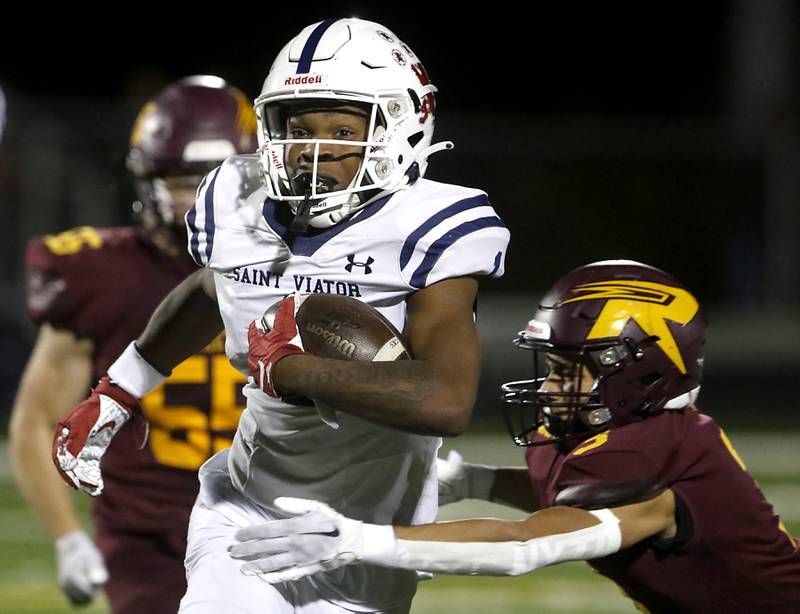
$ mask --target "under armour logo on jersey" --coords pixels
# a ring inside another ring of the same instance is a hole
[[[374,259],[368,256],[366,262],[355,262],[355,254],[347,255],[347,259],[349,263],[344,267],[350,274],[354,267],[364,267],[364,273],[368,275],[373,271],[369,265],[374,264]]]

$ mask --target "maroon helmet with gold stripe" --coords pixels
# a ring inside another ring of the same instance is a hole
[[[180,175],[204,175],[231,155],[255,152],[257,145],[255,116],[251,102],[242,92],[217,76],[199,75],[184,78],[170,84],[143,106],[136,119],[131,134],[127,166],[134,178],[135,187],[142,206],[155,214],[159,223],[172,223],[174,215],[168,203],[168,195],[159,186],[159,178]]]
[[[529,380],[507,383],[502,386],[506,416],[512,436],[520,446],[566,439],[578,440],[593,433],[656,415],[666,410],[681,410],[695,401],[702,377],[706,321],[697,301],[673,276],[653,267],[627,259],[593,263],[579,268],[561,278],[544,296],[535,316],[514,341],[518,347],[533,351],[536,378]],[[533,434],[542,427],[552,438],[532,442]]]

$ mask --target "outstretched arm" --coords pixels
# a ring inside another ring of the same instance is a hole
[[[450,542],[525,542],[554,535],[567,534],[603,524],[592,512],[572,507],[557,506],[541,510],[521,521],[507,521],[491,519],[474,519],[413,526],[395,526],[395,533],[398,540]],[[675,510],[674,494],[668,490],[647,501],[610,509],[619,522],[620,549],[626,548],[650,536],[660,534],[665,537],[670,536],[675,526],[674,516]]]
[[[674,495],[668,490],[650,500],[626,506],[592,511],[566,507],[547,508],[522,521],[504,521],[491,519],[469,520],[405,527],[371,525],[343,517],[324,504],[309,500],[278,498],[275,503],[286,511],[299,516],[242,529],[236,535],[240,543],[231,550],[231,556],[248,562],[241,568],[244,573],[261,575],[267,582],[281,582],[359,562],[406,569],[465,575],[519,575],[555,563],[572,560],[586,560],[606,556],[654,535],[669,537],[675,532]]]
[[[273,374],[275,387],[279,392],[309,397],[342,411],[376,422],[411,432],[452,436],[460,434],[466,429],[476,396],[480,362],[479,342],[473,315],[473,307],[477,291],[477,281],[471,278],[455,278],[442,281],[419,291],[409,298],[405,333],[414,359],[409,361],[383,362],[358,362],[321,358],[306,354],[291,355],[276,363]]]

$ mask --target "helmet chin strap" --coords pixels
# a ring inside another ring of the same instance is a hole
[[[298,207],[290,226],[290,232],[297,234],[302,234],[306,232],[308,228],[311,216],[310,214],[312,205],[311,198],[311,192],[309,189],[305,194],[305,198]]]
[[[313,205],[323,199],[315,201],[311,201],[313,176],[311,172],[304,171],[296,175],[292,180],[292,187],[295,193],[304,193],[306,196],[295,212],[295,216],[290,226],[291,232],[298,234],[306,233],[311,219],[311,209]],[[317,177],[317,183],[314,191],[318,194],[331,191],[335,188],[336,180],[328,177]]]
[[[312,174],[306,170],[295,176],[291,181],[292,190],[296,194],[304,194],[305,198],[295,210],[295,215],[289,229],[296,234],[306,233],[309,226],[320,228],[325,228],[337,223],[353,213],[353,207],[368,200],[375,192],[362,192],[341,194],[331,197],[325,197],[326,192],[334,191],[336,186],[335,179],[327,177],[317,177],[317,181],[314,191],[311,186]],[[312,193],[316,193],[317,198],[312,199]]]

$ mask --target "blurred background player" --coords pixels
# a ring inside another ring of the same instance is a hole
[[[527,468],[498,468],[464,463],[454,456],[439,465],[440,504],[466,498],[486,499],[537,512],[524,521],[468,520],[412,527],[384,527],[349,521],[319,502],[291,500],[275,502],[288,513],[308,515],[240,530],[232,555],[247,562],[244,568],[276,583],[357,561],[449,574],[516,575],[566,560],[589,560],[593,568],[619,585],[644,611],[656,613],[794,613],[800,605],[800,551],[716,421],[694,407],[702,379],[706,322],[697,300],[675,278],[655,268],[632,261],[606,261],[584,266],[562,277],[542,299],[537,313],[518,336],[516,345],[533,353],[535,378],[503,385],[513,440],[526,448]]]
[[[244,381],[224,357],[224,336],[178,366],[166,383],[141,401],[151,430],[146,444],[144,431],[131,424],[120,432],[114,448],[103,460],[106,493],[92,503],[96,546],[82,529],[70,499],[50,461],[53,426],[86,392],[124,347],[140,333],[153,309],[169,291],[196,268],[186,250],[185,212],[192,206],[201,177],[231,155],[254,151],[256,121],[249,101],[241,91],[215,76],[193,76],[171,83],[141,109],[133,127],[127,163],[138,197],[133,207],[140,222],[136,227],[104,228],[81,227],[32,240],[26,253],[29,281],[28,314],[41,329],[20,385],[11,423],[11,448],[18,487],[55,540],[59,583],[72,604],[88,603],[104,583],[114,613],[175,612],[186,585],[183,564],[187,520],[198,489],[196,470],[210,455],[230,445],[242,407],[238,391]]]

